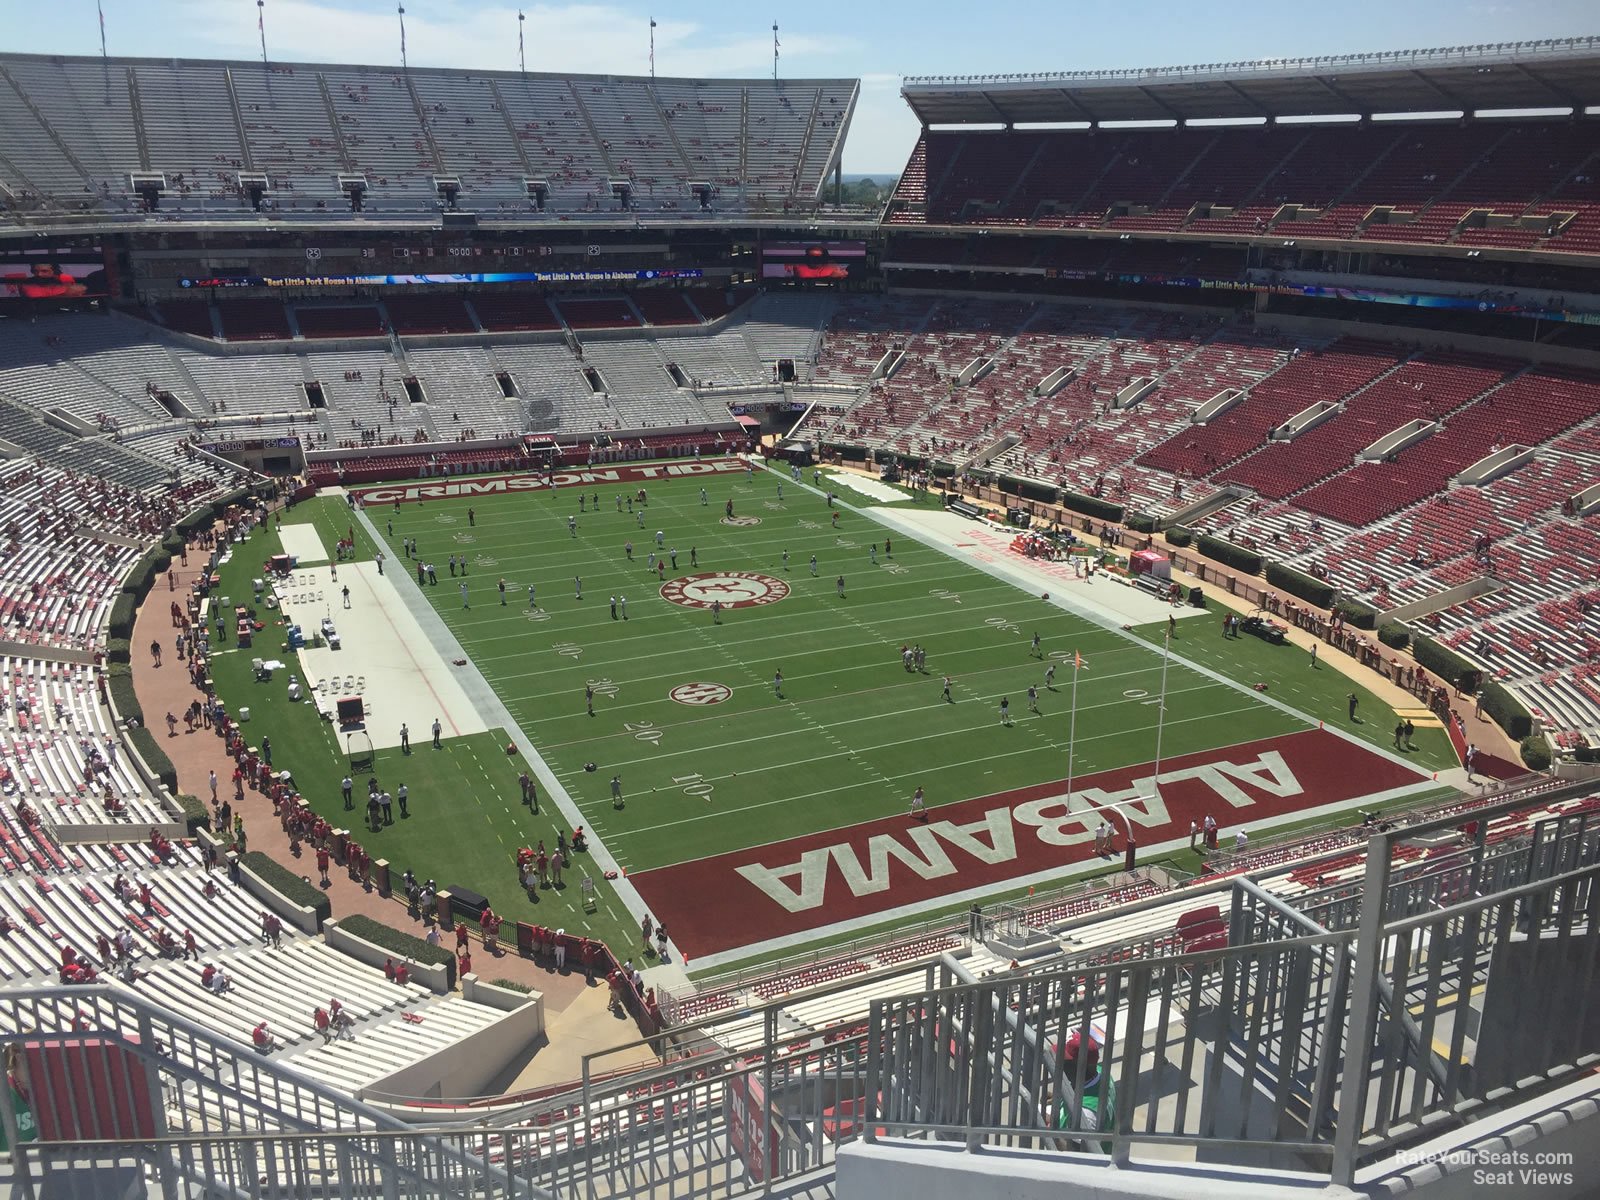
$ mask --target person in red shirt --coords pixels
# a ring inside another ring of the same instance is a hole
[[[596,943],[585,936],[580,943],[580,955],[584,967],[587,984],[593,985],[595,981],[595,964],[598,952]]]
[[[391,957],[386,957],[384,968],[384,972],[386,979],[390,982],[394,982],[396,977],[396,968]]]
[[[326,887],[330,885],[329,872],[330,858],[329,851],[324,847],[317,849],[316,860],[322,886]]]
[[[469,940],[469,935],[468,930],[464,922],[458,921],[455,930],[455,935],[458,953],[467,947]]]
[[[2,281],[9,285],[22,297],[32,299],[48,299],[83,296],[87,293],[87,288],[62,271],[58,263],[46,261],[30,263],[27,275],[6,275]]]
[[[458,957],[458,980],[464,979],[472,970],[472,961],[469,953],[462,951]]]
[[[275,1040],[268,1027],[268,1022],[264,1019],[252,1031],[252,1041],[256,1049],[265,1054],[274,1048]]]
[[[607,982],[610,988],[609,1009],[613,1012],[620,1012],[625,1010],[625,1003],[624,994],[625,980],[620,970],[614,968],[607,976]]]
[[[185,960],[198,959],[198,949],[196,937],[192,929],[185,929],[184,941],[185,948],[183,957]]]
[[[330,1024],[336,1036],[346,1035],[353,1025],[353,1019],[344,1010],[342,1003],[336,998],[331,998],[329,1004],[329,1014]]]
[[[410,968],[409,963],[401,963],[395,967],[395,982],[403,987],[409,983],[409,972]]]
[[[314,1013],[314,1026],[317,1032],[321,1034],[325,1044],[332,1040],[332,1033],[329,1015],[326,1009],[319,1006]]]

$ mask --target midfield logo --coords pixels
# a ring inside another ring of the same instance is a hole
[[[671,603],[685,607],[706,609],[719,600],[724,608],[743,608],[771,604],[786,598],[790,592],[789,585],[781,579],[757,573],[745,572],[710,572],[671,579],[660,588],[661,597]]]

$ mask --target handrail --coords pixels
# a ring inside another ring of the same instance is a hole
[[[1600,52],[1600,37],[1590,36],[1492,44],[1278,59],[1253,60],[1147,68],[1132,68],[1069,72],[1042,72],[990,75],[906,76],[902,88],[923,87],[980,86],[1023,83],[1048,83],[1055,86],[1112,82],[1188,81],[1197,77],[1298,71],[1385,69],[1413,70],[1433,65],[1461,65],[1502,61],[1509,57],[1524,54],[1577,56]]]

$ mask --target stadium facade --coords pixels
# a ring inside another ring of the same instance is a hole
[[[854,80],[681,80],[291,64],[0,55],[0,455],[180,503],[287,474],[349,484],[490,469],[509,456],[659,453],[760,429],[834,456],[983,479],[1023,507],[1045,501],[1232,546],[1210,583],[1262,555],[1379,618],[1429,630],[1433,671],[1486,674],[1483,703],[1516,739],[1543,739],[1559,770],[1356,830],[1282,841],[1185,883],[1143,872],[1100,890],[888,941],[871,966],[672,996],[647,1069],[615,1073],[596,1055],[570,1087],[458,1106],[411,1094],[362,1096],[291,1060],[259,1058],[194,1015],[121,985],[55,986],[22,949],[6,957],[0,1024],[13,1086],[0,1096],[12,1191],[27,1196],[987,1195],[1210,1195],[1594,1195],[1597,803],[1585,778],[1600,728],[1592,515],[1599,506],[1600,43],[1588,40],[1084,75],[908,80],[903,95],[926,126],[884,213],[849,210],[830,196],[860,85]],[[57,884],[7,895],[9,920],[40,928],[77,876],[116,868],[7,814],[7,872]],[[1169,411],[1135,407],[1212,349],[1236,375]],[[1512,547],[1493,571],[1428,525],[1462,484],[1482,487],[1457,532]],[[1147,332],[1195,344],[1095,375],[1063,347],[1096,336],[1111,357]],[[920,386],[894,382],[921,337],[989,338]],[[86,623],[41,630],[83,665],[115,619],[111,589]],[[1063,454],[1033,418],[1054,396],[1095,449]],[[169,788],[145,762],[140,794],[163,829],[182,825]],[[1311,358],[1339,365],[1322,393],[1270,381]],[[404,416],[362,376],[381,369],[404,396]],[[965,394],[1011,369],[1017,388]],[[1393,378],[1438,403],[1408,407]]]

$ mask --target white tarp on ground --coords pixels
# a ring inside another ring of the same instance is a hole
[[[823,475],[824,485],[837,494],[841,488],[847,488],[878,502],[887,503],[901,503],[909,501],[910,497],[900,490],[869,477],[852,473],[838,473],[830,472]]]
[[[408,726],[413,746],[427,746],[435,717],[440,720],[444,737],[482,732],[487,728],[454,674],[461,669],[442,659],[396,592],[396,586],[410,586],[409,581],[378,573],[375,562],[339,564],[335,580],[332,568],[298,569],[276,591],[287,620],[301,625],[308,637],[320,629],[324,617],[332,617],[341,639],[341,649],[303,649],[299,654],[301,677],[318,706],[329,712],[337,699],[358,694],[365,701],[366,731],[376,748],[398,747],[402,723]],[[282,630],[271,625],[258,642],[254,657],[281,658]],[[342,588],[349,587],[351,608],[344,610]]]
[[[302,566],[329,562],[327,549],[314,525],[307,523],[284,525],[278,532],[285,553]]]
[[[1090,580],[1078,578],[1069,563],[1033,559],[1011,552],[1009,547],[1018,531],[985,522],[970,520],[936,505],[877,510],[875,514],[882,523],[912,532],[949,550],[952,554],[984,566],[1037,595],[1047,593],[1060,606],[1104,622],[1138,626],[1164,620],[1169,616],[1183,618],[1207,615],[1206,610],[1184,605],[1173,605],[1114,578],[1098,573]]]

